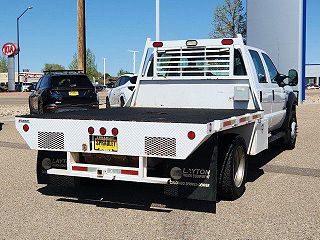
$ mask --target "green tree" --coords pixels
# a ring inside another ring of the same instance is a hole
[[[238,34],[242,34],[243,38],[246,39],[247,31],[247,24],[246,26],[247,15],[245,10],[243,6],[242,0],[224,0],[224,3],[216,8],[213,15],[213,31],[211,32],[210,37],[215,38],[223,38],[225,37],[230,38],[234,38]]]
[[[93,52],[89,49],[87,49],[86,52],[86,69],[88,77],[92,80],[98,80],[101,75],[102,74],[97,71],[97,65],[95,62],[95,56]],[[70,63],[69,68],[71,70],[75,70],[79,69],[78,66],[77,54],[75,53],[73,56],[72,62]]]
[[[8,66],[7,57],[3,55],[0,57],[0,71],[1,73],[5,73],[8,72]]]
[[[117,74],[117,76],[122,76],[122,75],[130,73],[129,71],[122,69],[121,68]]]
[[[43,71],[47,71],[58,70],[65,70],[65,67],[59,64],[53,64],[48,63],[44,64],[44,66]]]

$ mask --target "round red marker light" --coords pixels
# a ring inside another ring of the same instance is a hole
[[[191,131],[189,132],[188,133],[188,138],[191,140],[195,139],[195,132]]]
[[[91,135],[94,134],[94,128],[93,127],[89,127],[88,129],[88,133]]]
[[[103,127],[100,128],[100,133],[101,135],[105,135],[106,133],[106,129]]]
[[[30,131],[29,130],[29,126],[26,124],[23,125],[23,130],[26,132]]]
[[[112,135],[117,136],[119,132],[117,128],[113,128],[112,131]]]

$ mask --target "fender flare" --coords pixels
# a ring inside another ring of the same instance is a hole
[[[290,118],[292,111],[293,108],[298,105],[298,102],[296,97],[294,93],[292,92],[290,92],[288,96],[288,99],[286,105],[286,116],[282,126],[282,129],[285,130],[288,126]]]

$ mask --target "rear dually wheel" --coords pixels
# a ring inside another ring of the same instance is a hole
[[[219,169],[218,188],[218,194],[220,198],[225,199],[234,200],[242,196],[245,191],[245,187],[247,171],[247,158],[246,145],[244,139],[240,136],[229,136],[223,139],[221,146],[219,150],[219,161],[220,165]]]

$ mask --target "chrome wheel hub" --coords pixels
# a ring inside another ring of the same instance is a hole
[[[234,163],[234,183],[236,187],[240,187],[242,184],[244,179],[245,169],[245,153],[243,148],[239,146],[237,147],[239,148],[235,149]]]
[[[297,123],[296,122],[292,122],[291,127],[291,139],[294,140],[296,138],[297,134]]]

